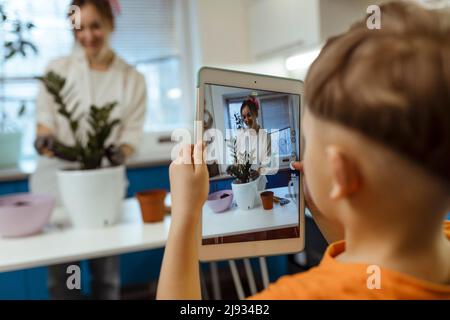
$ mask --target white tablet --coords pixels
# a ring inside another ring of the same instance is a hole
[[[290,169],[290,162],[299,160],[302,154],[301,131],[301,121],[303,102],[303,82],[297,80],[211,68],[202,68],[199,72],[196,129],[196,142],[201,136],[206,144],[206,157],[210,179],[210,195],[203,209],[199,234],[199,255],[201,261],[213,261],[248,257],[295,253],[304,249],[304,200],[299,173]]]

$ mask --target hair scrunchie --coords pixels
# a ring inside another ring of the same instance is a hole
[[[105,0],[108,1],[111,7],[112,8],[115,15],[120,15],[122,11],[121,6],[119,0]]]
[[[252,102],[256,107],[256,108],[259,112],[260,105],[259,102],[256,98],[255,96],[249,96],[247,100],[248,101]]]

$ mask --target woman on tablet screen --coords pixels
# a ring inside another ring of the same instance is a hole
[[[255,131],[249,134],[254,134],[258,135],[258,161],[257,161],[259,166],[262,163],[269,165],[268,161],[270,160],[271,154],[271,138],[267,130],[264,134],[264,141],[260,143],[259,139],[261,138],[260,133],[260,129],[263,129],[258,122],[259,111],[260,109],[260,104],[258,100],[254,95],[250,95],[242,104],[240,109],[241,117],[247,129],[251,129]]]

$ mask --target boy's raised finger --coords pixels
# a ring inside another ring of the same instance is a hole
[[[175,164],[192,164],[192,145],[190,144],[185,144],[181,146],[178,156],[175,162]]]
[[[297,161],[295,162],[294,162],[292,166],[293,166],[295,170],[297,170],[301,172],[303,172],[304,168],[303,162],[301,161]]]
[[[193,158],[195,166],[196,165],[202,165],[204,162],[204,146],[202,141],[199,141],[194,147],[193,154]]]

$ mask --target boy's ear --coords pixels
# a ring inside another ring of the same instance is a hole
[[[345,153],[336,146],[328,146],[326,150],[327,156],[327,160],[331,169],[332,186],[330,194],[331,199],[335,200],[347,197],[360,190],[362,183],[361,172],[356,162],[351,158],[345,155]]]

